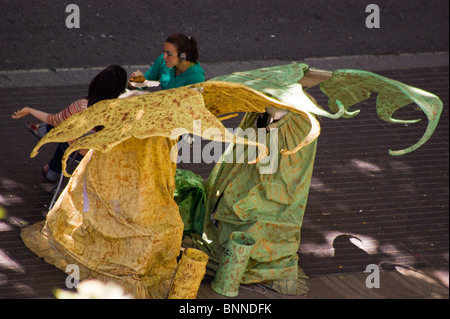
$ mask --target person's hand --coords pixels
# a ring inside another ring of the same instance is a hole
[[[131,74],[131,78],[141,76],[143,76],[143,73],[139,70],[136,71]]]
[[[29,107],[25,107],[21,109],[14,112],[14,114],[12,116],[13,119],[19,119],[24,117],[30,114],[30,110],[31,111]]]

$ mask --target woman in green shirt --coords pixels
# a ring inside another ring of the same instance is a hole
[[[155,81],[159,81],[163,90],[185,86],[205,81],[205,73],[198,61],[198,50],[196,40],[192,37],[181,34],[173,34],[169,36],[164,44],[164,52],[156,60],[148,71],[144,74],[145,80]],[[141,71],[136,71],[130,76],[134,77],[142,75]]]

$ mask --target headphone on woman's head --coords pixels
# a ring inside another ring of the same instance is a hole
[[[179,61],[182,62],[186,60],[186,54],[185,53],[181,53],[180,55],[179,53]]]

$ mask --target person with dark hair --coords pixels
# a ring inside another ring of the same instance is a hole
[[[163,53],[155,61],[148,71],[144,74],[139,70],[132,73],[131,78],[140,76],[144,76],[146,80],[153,81],[159,81],[162,89],[168,89],[175,88],[198,83],[205,81],[205,72],[198,61],[199,55],[196,41],[193,37],[177,33],[169,36],[164,44]]]
[[[15,112],[12,116],[13,119],[19,119],[31,115],[44,123],[38,124],[30,122],[26,122],[26,126],[39,140],[51,129],[64,121],[71,116],[82,111],[98,102],[103,100],[116,98],[125,91],[127,80],[127,74],[125,69],[117,65],[111,65],[106,68],[96,75],[89,85],[88,96],[72,103],[57,114],[51,114],[29,107],[25,107]],[[62,166],[61,162],[63,155],[69,144],[67,143],[59,143],[53,157],[50,162],[43,167],[42,172],[48,181],[55,182],[61,174]]]

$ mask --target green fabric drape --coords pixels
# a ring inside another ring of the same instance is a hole
[[[299,248],[301,231],[313,168],[316,149],[316,142],[311,143],[294,154],[286,156],[280,154],[279,149],[290,149],[301,141],[310,130],[304,117],[298,114],[289,113],[284,118],[273,125],[272,129],[277,129],[268,134],[267,140],[270,140],[270,134],[277,134],[278,144],[276,148],[269,144],[269,157],[277,161],[276,171],[271,174],[260,174],[260,168],[267,167],[268,163],[248,164],[246,157],[248,153],[244,151],[245,160],[239,164],[222,162],[215,166],[206,183],[207,198],[203,237],[199,242],[199,248],[206,247],[212,261],[219,262],[227,242],[233,232],[238,231],[245,232],[256,240],[245,272],[242,278],[242,283],[246,284],[273,281],[287,281],[291,283],[289,290],[282,292],[297,294],[299,289],[302,294],[307,292],[303,272],[298,266],[297,252]],[[257,113],[248,113],[242,121],[240,126],[243,130],[254,125]],[[236,145],[231,145],[221,158],[239,153]]]
[[[203,231],[203,222],[206,206],[206,191],[204,186],[202,177],[188,170],[181,169],[177,169],[175,176],[175,184],[176,186],[174,196],[175,202],[179,205],[180,212],[184,225],[184,233],[188,234],[192,232],[201,235]]]

